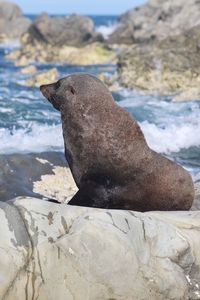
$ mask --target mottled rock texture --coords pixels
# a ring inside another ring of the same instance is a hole
[[[84,65],[99,64],[116,63],[116,57],[115,52],[110,49],[105,45],[101,43],[96,42],[82,47],[77,47],[65,45],[60,47],[56,45],[54,46],[50,44],[44,44],[38,43],[37,45],[29,44],[29,42],[24,42],[20,49],[15,50],[11,52],[7,55],[7,58],[15,61],[15,65],[20,66],[24,66],[29,64],[30,62],[35,61],[41,63],[46,63],[44,62],[53,63],[57,63],[57,62],[69,64]],[[22,39],[25,41],[28,36],[25,34]]]
[[[121,84],[129,88],[134,89],[134,88],[149,91],[158,92],[162,94],[172,94],[175,100],[193,100],[200,99],[200,68],[199,64],[200,58],[199,44],[200,36],[200,25],[199,25],[177,36],[170,36],[159,42],[152,43],[143,45],[141,44],[136,45],[121,52],[118,63],[118,70]]]
[[[152,41],[157,40],[161,40],[169,36],[179,34],[199,24],[200,24],[200,2],[195,0],[175,0],[150,0],[143,5],[142,5],[130,10],[123,14],[119,18],[119,22],[118,26],[114,32],[109,36],[108,42],[113,43],[122,44],[120,43],[129,44]]]
[[[142,213],[127,211],[102,210],[77,207],[55,204],[33,198],[19,198],[7,203],[0,202],[0,224],[1,228],[0,237],[0,299],[14,300],[36,299],[41,300],[92,299],[114,299],[118,300],[149,299],[153,300],[174,299],[200,299],[200,293],[200,255],[199,251],[200,235],[200,212],[156,212]]]

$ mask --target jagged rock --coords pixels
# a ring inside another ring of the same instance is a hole
[[[58,78],[58,72],[56,68],[52,68],[44,72],[42,72],[33,76],[33,77],[27,79],[25,83],[28,86],[40,87],[43,84],[51,83],[56,81]]]
[[[121,84],[132,89],[139,89],[158,92],[162,94],[174,94],[174,99],[185,100],[193,100],[200,99],[200,68],[199,64],[200,58],[199,44],[200,36],[200,25],[199,25],[180,35],[169,37],[159,42],[145,45],[139,45],[131,47],[121,52],[119,56],[118,71]],[[187,90],[187,95],[185,94]]]
[[[122,44],[120,43],[130,44],[143,42],[147,42],[157,40],[161,40],[169,36],[179,34],[199,24],[200,24],[200,2],[195,0],[187,0],[189,1],[181,0],[176,1],[170,0],[150,0],[145,4],[137,7],[128,11],[120,16],[118,26],[114,32],[109,36],[108,43],[113,43]]]
[[[38,17],[36,19],[31,26],[28,31],[29,37],[28,43],[33,44],[36,42],[40,42],[46,44],[61,46],[65,45],[79,47],[95,41],[103,41],[102,35],[94,32],[94,26],[93,22],[90,18],[83,16],[76,15],[74,14],[69,16],[63,17],[50,17],[46,12]]]
[[[7,39],[13,39],[20,38],[21,35],[27,31],[31,23],[31,21],[23,16],[21,9],[15,4],[8,2],[4,1],[0,1],[0,41],[3,41]]]
[[[37,300],[93,299],[139,300],[148,299],[154,300],[173,299],[179,300],[186,299],[199,299],[200,295],[200,254],[199,250],[200,236],[200,212],[154,212],[144,213],[115,210],[104,210],[55,204],[32,198],[19,198],[7,203],[0,202],[0,244],[0,298],[10,300],[39,299]]]
[[[21,40],[21,48],[10,52],[7,58],[15,60],[15,65],[20,66],[27,64],[33,60],[42,63],[48,62],[55,63],[60,62],[70,64],[88,65],[89,64],[101,64],[112,63],[116,58],[115,52],[102,42],[103,38],[101,34],[94,31],[94,26],[93,22],[90,18],[76,15],[72,15],[65,17],[51,17],[46,13],[39,16],[32,24],[27,32],[22,35]]]

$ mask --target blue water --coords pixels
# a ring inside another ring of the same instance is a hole
[[[5,45],[0,47],[0,154],[21,153],[52,151],[63,151],[63,143],[62,132],[59,113],[53,109],[51,105],[42,97],[38,88],[27,87],[22,84],[27,76],[20,74],[20,68],[14,66],[13,62],[5,59],[5,54],[9,52],[11,48]],[[150,147],[159,152],[175,160],[180,163],[190,171],[193,176],[194,180],[200,179],[200,101],[182,102],[173,103],[169,97],[150,96],[134,91],[131,92],[122,88],[113,94],[118,104],[128,110],[138,121],[144,133]],[[61,77],[74,72],[87,72],[95,75],[102,72],[110,74],[114,73],[116,69],[115,65],[74,66],[65,64],[37,64],[38,70],[46,70],[56,66]],[[106,34],[116,21],[116,17],[104,17],[94,16],[93,18],[96,27]]]

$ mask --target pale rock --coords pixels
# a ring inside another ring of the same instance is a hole
[[[23,56],[20,57],[20,58],[15,61],[15,66],[18,67],[23,67],[28,65],[29,63],[29,61],[27,57]]]
[[[0,289],[0,299],[15,300],[35,299],[40,300],[69,300],[73,299],[80,300],[106,300],[110,299],[121,300],[142,300],[146,299],[157,300],[171,300],[200,299],[200,254],[199,250],[200,238],[200,212],[153,212],[143,213],[127,211],[95,209],[91,208],[70,206],[66,204],[56,204],[32,198],[19,198],[6,203],[0,202]]]
[[[37,74],[32,77],[27,79],[25,83],[25,85],[30,86],[38,87],[42,85],[42,84],[46,84],[51,83],[57,80],[58,78],[58,72],[56,68],[52,68],[44,72]]]
[[[15,64],[19,65],[20,62],[24,60],[27,64],[31,61],[34,61],[42,63],[46,62],[57,63],[57,62],[69,64],[88,65],[95,64],[99,64],[116,63],[116,53],[112,50],[106,46],[100,43],[93,43],[80,48],[72,46],[57,46],[35,43],[37,44],[32,45],[26,42],[24,42],[23,46],[18,50],[14,50],[7,55],[7,58],[15,61]],[[26,36],[22,38],[26,41],[27,37]]]
[[[199,87],[189,87],[185,90],[184,90],[173,97],[173,101],[181,101],[196,100],[200,100],[200,91]]]
[[[40,180],[33,182],[33,192],[40,194],[49,199],[53,199],[58,201],[61,202],[68,202],[75,195],[78,190],[71,173],[70,169],[65,167],[59,166],[53,166],[52,171],[54,174],[50,174],[42,175],[40,179]],[[47,161],[43,163],[50,163]]]
[[[24,74],[33,74],[37,73],[37,69],[34,65],[30,65],[30,66],[25,67],[20,70],[21,73]]]

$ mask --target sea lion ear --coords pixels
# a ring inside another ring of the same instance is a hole
[[[76,93],[76,91],[73,86],[69,86],[69,90],[71,94],[75,95]]]

